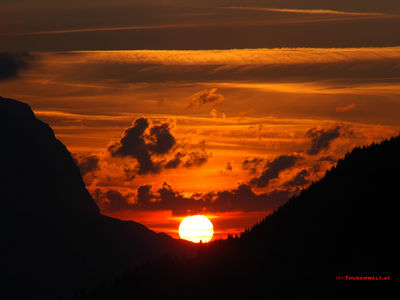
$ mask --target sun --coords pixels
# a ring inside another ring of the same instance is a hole
[[[214,233],[213,225],[210,220],[206,217],[202,215],[196,215],[190,216],[185,218],[180,224],[179,228],[179,232],[180,238],[196,243],[202,242],[205,243],[209,242],[212,238]]]

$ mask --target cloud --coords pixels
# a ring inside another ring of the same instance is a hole
[[[148,202],[149,204],[154,197],[154,196],[151,191],[152,187],[151,185],[143,185],[139,187],[137,191],[137,205],[139,205],[139,206],[144,204],[145,206]]]
[[[341,106],[337,107],[336,108],[336,112],[346,112],[354,109],[356,105],[353,103],[351,104],[350,104],[346,106],[340,107]]]
[[[193,94],[190,98],[189,108],[190,107],[197,106],[201,106],[207,104],[214,104],[222,102],[224,100],[224,96],[221,94],[215,93],[217,92],[217,88],[210,88],[212,89],[207,89],[197,93]]]
[[[150,134],[149,137],[151,141],[152,142],[148,144],[149,149],[152,153],[159,154],[165,154],[169,152],[176,143],[175,139],[172,135],[170,131],[169,124],[164,123],[160,125],[152,127],[150,130]]]
[[[13,78],[18,77],[20,71],[28,67],[33,57],[28,53],[18,53],[4,52],[0,52],[0,80],[10,79]]]
[[[267,9],[261,7],[266,1],[202,1],[150,1],[121,1],[120,5],[112,1],[83,1],[91,4],[58,6],[60,1],[53,1],[58,7],[51,7],[51,1],[45,0],[46,4],[38,5],[31,0],[24,0],[24,6],[1,4],[2,27],[0,31],[4,49],[31,49],[45,51],[75,49],[193,49],[249,48],[262,47],[268,48],[297,46],[302,47],[339,47],[399,44],[395,35],[397,30],[386,30],[398,26],[388,17],[396,18],[395,13],[399,7],[395,0],[384,0],[391,1],[390,5],[377,1],[374,5],[356,1],[306,1],[267,1],[271,6],[285,7],[269,9],[266,15],[254,12]],[[220,6],[229,5],[239,6],[242,4],[256,7],[243,7],[233,13]],[[388,12],[388,16],[375,12],[376,8]],[[15,22],[16,16],[23,17],[23,22]],[[360,34],[360,25],[368,35]],[[42,26],[36,26],[38,19],[42,21]],[[264,35],[271,30],[275,33],[272,35]],[[232,32],[240,33],[233,39]],[[111,36],[113,40],[113,45],[108,44]],[[75,18],[67,18],[73,14]],[[4,0],[0,2],[13,2]]]
[[[131,168],[126,166],[125,168],[124,166],[124,172],[125,176],[124,180],[127,181],[131,181],[136,177],[137,171],[137,170]]]
[[[308,131],[307,130],[306,137],[307,137],[311,139],[311,147],[306,151],[310,155],[316,155],[320,153],[321,151],[329,148],[332,142],[336,139],[340,137],[342,129],[342,126],[337,126],[332,128],[326,129],[322,129],[318,130],[315,128],[313,128]]]
[[[253,175],[257,173],[259,168],[261,164],[265,162],[265,159],[260,157],[256,157],[252,158],[245,158],[243,162],[242,163],[242,169],[247,171],[251,174]]]
[[[250,186],[246,184],[241,184],[235,189],[216,193],[210,203],[210,210],[212,210],[220,212],[235,211],[239,210],[248,212],[249,211],[261,211],[274,210],[280,205],[287,201],[290,195],[289,191],[279,190],[274,190],[268,193],[257,194],[253,192]]]
[[[305,169],[303,169],[293,178],[285,183],[284,186],[287,187],[295,188],[304,186],[309,183],[309,179],[306,178],[311,174]]]
[[[281,8],[277,8],[255,7],[236,7],[225,7],[225,9],[236,10],[260,11],[271,12],[285,13],[306,14],[312,14],[335,15],[358,16],[384,16],[384,13],[372,12],[358,12],[344,11],[324,9],[299,9]]]
[[[75,161],[79,167],[80,169],[81,175],[83,176],[89,173],[99,170],[99,158],[95,155],[82,156],[78,154],[73,154]]]
[[[177,152],[175,155],[175,157],[167,162],[164,167],[167,169],[171,169],[178,168],[182,163],[182,158],[183,158],[187,155],[181,152]]]
[[[109,146],[109,150],[113,156],[118,156],[123,157],[130,156],[136,158],[141,155],[139,153],[148,150],[145,139],[145,130],[149,127],[149,123],[148,119],[144,118],[139,118],[134,121],[133,125],[125,130],[124,135],[119,142],[113,144]]]
[[[233,169],[231,163],[232,162],[227,162],[226,169],[225,167],[226,171],[232,171]]]
[[[222,112],[220,114],[217,109],[213,108],[212,109],[209,114],[212,118],[216,118],[220,117],[220,118],[224,119],[226,118],[226,114]]]
[[[189,168],[202,166],[212,157],[212,153],[207,153],[204,147],[204,143],[200,143],[200,149],[195,149],[187,150],[185,145],[176,146],[177,143],[175,137],[172,135],[169,123],[162,123],[154,126],[149,119],[141,117],[135,120],[132,126],[126,129],[121,139],[117,142],[113,142],[107,147],[112,157],[133,158],[137,161],[137,166],[133,168],[129,166],[124,167],[125,177],[128,181],[132,180],[136,174],[142,175],[153,173],[159,173],[164,169],[175,169],[180,167]],[[184,149],[178,151],[180,146]]]
[[[335,157],[331,155],[326,155],[328,156],[323,156],[318,159],[318,161],[324,162],[324,161],[328,162],[332,162],[333,163],[337,161],[337,157],[336,159]]]
[[[399,79],[400,47],[383,47],[381,48],[355,48],[337,49],[305,48],[209,50],[195,51],[162,50],[142,51],[113,51],[45,53],[39,54],[43,63],[51,72],[47,76],[52,75],[58,81],[92,85],[94,81],[101,83],[108,88],[114,88],[119,84],[146,83],[185,82],[207,82],[212,88],[205,89],[192,95],[188,100],[188,106],[213,105],[225,97],[217,92],[215,88],[240,88],[275,89],[271,84],[284,83],[279,88],[284,88],[285,84],[311,82],[308,86],[298,85],[294,87],[298,92],[303,91],[309,92],[311,86],[320,93],[328,93],[335,92],[323,88],[327,86],[346,90],[355,85],[362,85],[398,83]],[[286,91],[293,93],[293,87],[287,86]],[[217,102],[207,102],[213,99]],[[358,93],[362,91],[351,90]]]
[[[165,168],[168,169],[172,169],[180,167],[190,168],[193,167],[199,167],[203,165],[212,157],[212,153],[208,153],[203,149],[201,150],[195,150],[188,153],[182,152],[181,151],[176,153],[174,158],[170,160],[162,166]]]
[[[163,24],[165,25],[133,26],[123,26],[103,27],[99,27],[72,29],[55,30],[37,31],[16,32],[10,33],[1,33],[0,31],[0,36],[23,36],[46,35],[52,35],[74,33],[101,32],[116,31],[139,31],[157,29],[171,29],[203,27],[209,27],[214,26],[211,24]]]
[[[210,116],[213,118],[217,118],[218,116],[218,112],[214,107],[210,112]]]
[[[133,205],[129,201],[132,196],[133,198],[133,194],[126,194],[124,195],[120,192],[118,190],[110,189],[103,195],[102,196],[107,201],[103,202],[105,210],[110,212],[117,211],[121,211],[131,209]]]
[[[107,191],[103,193],[97,191],[96,200],[106,202],[103,206],[106,211],[126,210],[139,211],[156,211],[171,210],[174,215],[185,215],[189,214],[240,211],[250,212],[251,211],[270,211],[275,209],[289,199],[292,193],[286,190],[274,190],[268,193],[257,194],[253,192],[250,186],[246,184],[239,185],[236,189],[200,194],[195,194],[190,197],[187,197],[180,193],[172,189],[173,188],[165,182],[162,187],[153,193],[151,185],[143,185],[138,188],[136,196],[136,201],[131,201],[132,194],[128,193],[125,195],[113,189]]]
[[[128,157],[135,158],[138,163],[137,174],[159,173],[161,168],[161,163],[153,160],[152,156],[159,156],[169,153],[176,143],[176,141],[171,132],[168,124],[152,125],[148,119],[144,118],[140,118],[135,120],[132,126],[126,129],[122,138],[117,142],[112,143],[108,148],[108,150],[113,157]]]
[[[270,181],[279,177],[279,175],[281,172],[294,166],[301,157],[297,155],[281,155],[271,161],[267,162],[260,176],[254,178],[250,180],[250,185],[258,187],[267,187]]]
[[[212,155],[207,153],[205,150],[200,150],[202,151],[193,151],[188,154],[188,159],[183,163],[183,167],[189,168],[192,167],[198,167],[204,165]]]

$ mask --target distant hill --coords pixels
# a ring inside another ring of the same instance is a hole
[[[400,137],[395,137],[382,143],[354,149],[343,158],[321,179],[282,206],[271,215],[237,238],[214,242],[201,248],[196,258],[184,260],[170,258],[142,266],[118,278],[113,288],[99,287],[80,299],[127,299],[134,296],[143,299],[309,299],[381,299],[396,298],[394,293],[399,288],[399,259],[400,249],[398,244],[400,220],[398,213],[400,178]],[[347,276],[354,277],[390,276],[390,281],[356,281],[342,280]]]
[[[174,239],[164,234],[158,234],[138,223],[119,220],[101,215],[99,209],[86,189],[79,170],[65,146],[55,138],[53,131],[47,124],[37,119],[28,105],[14,100],[0,97],[0,197],[1,201],[0,254],[0,294],[2,299],[55,299],[59,296],[70,297],[74,292],[91,286],[101,280],[110,280],[127,268],[139,263],[167,254],[179,256],[191,254],[193,246],[188,243]]]

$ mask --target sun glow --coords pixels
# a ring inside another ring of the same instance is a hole
[[[210,220],[206,217],[201,215],[197,215],[193,216],[186,217],[180,224],[179,229],[179,234],[181,238],[192,242],[197,243],[201,242],[205,243],[209,242],[212,238],[214,233],[213,225]]]

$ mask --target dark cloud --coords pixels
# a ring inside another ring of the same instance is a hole
[[[317,163],[315,164],[311,167],[311,169],[313,173],[317,173],[321,171],[322,169],[320,164]]]
[[[230,162],[227,162],[226,169],[226,171],[232,171],[233,167],[232,169],[232,166]]]
[[[232,190],[222,191],[214,193],[196,194],[190,197],[185,197],[180,193],[172,189],[173,188],[165,182],[162,187],[157,192],[153,192],[150,185],[145,185],[138,188],[137,193],[137,200],[134,204],[129,201],[130,194],[123,196],[119,191],[111,190],[96,198],[106,202],[104,206],[105,210],[113,211],[118,210],[151,211],[171,210],[174,215],[185,215],[189,214],[237,211],[267,211],[276,209],[279,205],[283,204],[291,196],[291,192],[284,190],[274,190],[268,193],[255,194],[249,185],[243,184]]]
[[[20,71],[28,67],[33,57],[28,53],[18,53],[4,52],[0,52],[0,80],[9,79],[17,77]]]
[[[133,204],[129,203],[128,197],[134,195],[122,195],[119,191],[111,189],[105,194],[107,201],[106,203],[105,201],[106,210],[109,211],[120,211],[129,209],[133,206],[131,205]]]
[[[265,161],[265,159],[260,157],[256,157],[252,158],[245,158],[245,159],[242,163],[242,169],[249,172],[249,173],[254,175],[255,174],[257,173],[258,169]]]
[[[131,203],[131,199],[134,199],[134,193],[123,194],[119,191],[115,189],[110,189],[106,191],[102,190],[98,188],[91,193],[97,204],[105,211],[110,212],[121,211],[125,211],[133,208],[136,205],[133,203]]]
[[[131,157],[136,159],[138,163],[137,174],[159,173],[161,169],[161,162],[154,161],[152,157],[167,154],[173,148],[176,143],[176,141],[171,132],[168,124],[164,124],[151,126],[149,120],[145,118],[139,118],[134,121],[133,126],[126,129],[122,138],[117,142],[111,144],[108,148],[109,151],[113,157]]]
[[[127,181],[132,181],[136,176],[136,172],[138,172],[134,169],[132,169],[128,167],[124,167],[125,179]]]
[[[99,158],[95,155],[82,156],[78,154],[73,154],[73,156],[74,160],[79,167],[80,169],[81,175],[83,176],[89,173],[99,170]]]
[[[326,155],[328,156],[323,156],[318,159],[318,160],[322,162],[324,161],[331,162],[335,162],[337,161],[337,157],[336,159],[335,157],[331,155]]]
[[[190,100],[189,107],[198,106],[200,106],[206,104],[215,104],[223,101],[225,97],[221,94],[215,93],[217,92],[217,88],[213,88],[211,89],[202,91],[195,94],[190,97]]]
[[[125,167],[124,169],[126,180],[130,181],[134,178],[136,174],[160,173],[162,169],[175,169],[181,167],[188,168],[195,167],[199,167],[207,163],[212,154],[206,152],[204,141],[195,149],[185,151],[185,145],[182,146],[183,150],[177,151],[176,140],[170,130],[169,124],[165,123],[157,125],[152,125],[148,119],[144,118],[140,118],[135,120],[132,126],[126,129],[123,136],[120,141],[111,143],[108,150],[113,157],[130,157],[136,159],[137,163],[137,167]],[[170,155],[174,155],[172,159]]]
[[[281,190],[274,190],[268,193],[255,194],[252,190],[250,186],[246,184],[241,184],[237,189],[226,191],[219,192],[214,195],[214,198],[211,198],[211,205],[219,212],[223,212],[239,210],[244,211],[263,211],[276,209],[280,205],[287,201],[291,193]]]
[[[97,156],[87,156],[89,157],[84,157],[80,162],[79,166],[81,171],[81,174],[84,175],[90,172],[91,172],[95,171],[99,169],[98,162],[99,164],[99,160]]]
[[[182,163],[182,158],[185,157],[185,154],[181,152],[177,152],[175,155],[175,157],[167,162],[164,167],[167,169],[171,169],[178,168]]]
[[[208,153],[204,150],[200,151],[193,151],[188,154],[188,158],[187,159],[183,164],[182,166],[187,168],[194,167],[199,167],[205,164],[211,156],[212,155]]]
[[[301,157],[297,155],[283,155],[278,157],[273,160],[266,163],[265,167],[260,176],[255,178],[251,179],[250,184],[257,187],[266,187],[272,179],[278,178],[281,172],[294,166]]]
[[[150,203],[150,202],[154,196],[153,195],[151,191],[152,187],[151,185],[142,185],[144,186],[140,186],[137,191],[137,205],[141,206],[139,205]]]
[[[303,169],[293,178],[289,181],[284,184],[285,187],[288,187],[295,188],[304,186],[309,183],[309,180],[306,178],[311,174],[305,169]]]
[[[175,153],[175,157],[163,165],[164,168],[169,169],[174,169],[180,167],[190,168],[193,167],[199,167],[203,165],[212,157],[212,153],[208,153],[203,149],[201,150],[195,150],[188,153],[180,152]]]
[[[340,137],[342,129],[342,126],[337,126],[332,128],[326,129],[322,129],[318,130],[315,128],[313,128],[308,131],[307,130],[306,137],[307,137],[311,139],[311,145],[310,149],[307,150],[307,153],[311,155],[315,155],[319,154],[322,150],[330,148],[331,142]]]
[[[130,156],[136,158],[140,155],[139,153],[147,150],[147,147],[145,139],[145,132],[149,125],[148,119],[141,118],[134,121],[133,126],[126,129],[124,135],[118,143],[112,144],[109,148],[109,150],[113,156],[118,156],[123,157]]]
[[[170,130],[169,125],[164,123],[158,126],[155,126],[150,129],[150,136],[149,136],[152,142],[148,144],[149,149],[152,153],[159,154],[165,154],[169,152],[176,143],[175,139],[170,132]]]

